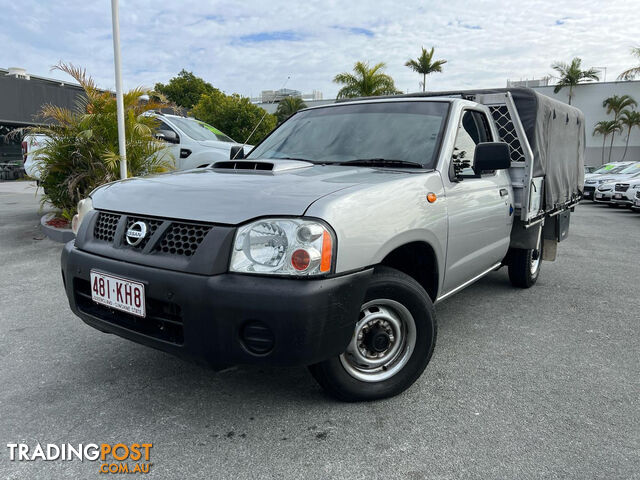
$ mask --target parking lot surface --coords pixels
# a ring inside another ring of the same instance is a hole
[[[402,396],[374,403],[342,404],[326,396],[304,368],[285,369],[242,367],[216,372],[89,328],[70,312],[63,290],[59,262],[61,245],[44,238],[39,229],[39,200],[31,183],[0,183],[0,479],[99,477],[97,462],[61,461],[10,462],[6,443],[151,443],[151,478],[282,479],[378,479],[537,478],[616,479],[640,478],[640,214],[588,203],[578,207],[572,217],[569,239],[559,246],[558,261],[544,264],[537,285],[528,291],[511,288],[504,268],[438,305],[439,336],[434,355],[423,376]]]

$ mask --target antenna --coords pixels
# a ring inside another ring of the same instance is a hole
[[[231,160],[235,160],[240,151],[244,151],[244,148],[250,139],[262,122],[268,113],[266,109],[264,114],[256,125],[251,132],[247,138],[244,142],[241,149],[239,149]],[[287,77],[280,89],[281,91],[285,87],[291,76],[287,76]],[[278,95],[274,94],[272,101],[267,103],[275,103],[275,100],[277,96]]]

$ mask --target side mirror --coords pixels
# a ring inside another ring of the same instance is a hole
[[[230,160],[240,160],[245,158],[244,153],[243,146],[239,146],[235,145],[237,146],[232,146],[230,152]]]
[[[501,142],[485,142],[477,144],[474,156],[474,170],[478,175],[483,171],[491,171],[511,168],[510,167],[511,163],[509,148],[508,144]]]
[[[158,130],[155,135],[156,138],[167,142],[176,144],[179,143],[179,138],[177,134],[173,131],[171,130]]]

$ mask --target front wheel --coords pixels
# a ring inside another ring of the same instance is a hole
[[[328,393],[340,400],[347,401],[365,401],[392,397],[402,392],[414,383],[424,370],[430,359],[435,345],[437,328],[431,300],[425,291],[414,279],[403,273],[387,267],[377,267],[369,285],[347,350],[341,355],[309,367],[313,376]]]

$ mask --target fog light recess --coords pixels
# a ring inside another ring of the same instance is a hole
[[[249,352],[258,355],[263,355],[268,353],[274,348],[275,338],[273,332],[265,323],[257,320],[250,320],[243,325],[240,332],[240,338],[243,345]]]

